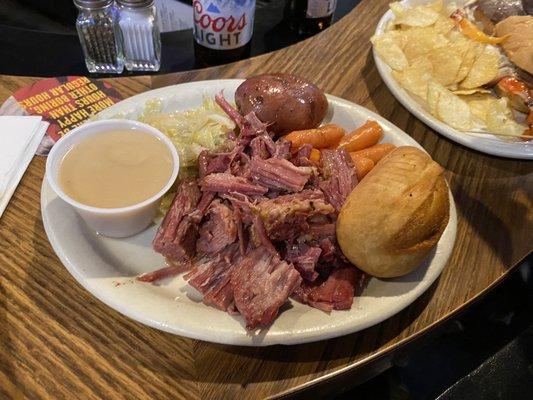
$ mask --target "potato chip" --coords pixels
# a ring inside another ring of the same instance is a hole
[[[403,53],[402,49],[398,45],[395,40],[392,32],[387,32],[379,36],[373,36],[370,40],[372,43],[376,52],[387,65],[393,69],[401,72],[408,64],[407,59]]]
[[[487,93],[478,93],[467,95],[462,95],[461,97],[468,105],[470,109],[472,114],[476,119],[479,124],[486,125],[486,118],[487,112],[492,105],[499,100],[487,91]],[[457,94],[457,92],[454,93]]]
[[[396,2],[389,5],[390,8],[396,16],[394,23],[398,25],[416,26],[421,27],[433,25],[437,20],[440,14],[432,8],[435,5],[422,5],[405,9],[400,3]]]
[[[435,116],[437,115],[437,107],[442,87],[432,80],[431,79],[428,83],[427,88],[427,102],[429,109],[430,113]]]
[[[508,105],[507,100],[502,98],[489,105],[486,115],[486,127],[487,131],[511,136],[519,136],[523,134],[527,127],[515,121],[514,117],[511,110]]]
[[[448,39],[443,35],[439,33],[432,27],[426,27],[422,28],[415,28],[408,30],[410,31],[403,32],[404,40],[405,44],[403,48],[403,51],[408,61],[410,62],[419,57],[428,55],[433,49],[446,46],[449,44]]]
[[[464,95],[466,96],[476,94],[480,94],[491,93],[491,91],[487,89],[481,88],[476,88],[472,89],[459,89],[453,90],[452,88],[451,92],[456,95]]]
[[[449,85],[446,88],[452,92],[452,93],[458,90],[459,88],[457,83],[453,83]]]
[[[433,26],[436,32],[440,33],[444,35],[448,34],[454,27],[455,25],[452,19],[443,15],[439,15],[438,19],[436,21]]]
[[[435,116],[447,124],[456,129],[464,131],[471,129],[472,125],[471,113],[468,104],[460,98],[452,93],[441,85],[434,81],[430,81],[427,88],[428,92],[427,98],[432,99],[432,104],[435,100],[433,99],[437,96],[436,103],[436,109]]]
[[[402,14],[406,11],[406,8],[399,2],[392,2],[394,3],[390,3],[389,6],[390,9],[396,17],[400,16]]]
[[[393,71],[393,75],[400,84],[404,88],[411,93],[425,100],[427,99],[427,82],[432,79],[432,65],[430,61],[424,58],[420,58],[413,61],[413,63],[407,67],[401,72]]]
[[[437,114],[440,119],[452,127],[464,131],[468,130],[472,128],[472,122],[470,109],[466,103],[457,96],[448,91],[446,95],[440,94],[437,107]]]
[[[467,89],[480,87],[496,78],[498,74],[499,68],[500,55],[495,49],[487,45],[481,48],[470,70],[464,80],[460,84],[461,87]]]
[[[399,84],[419,101],[424,100],[432,115],[455,129],[465,131],[471,130],[473,126],[487,126],[488,122],[498,129],[516,133],[524,127],[516,122],[508,108],[505,115],[503,106],[496,107],[497,100],[490,91],[481,87],[497,78],[500,61],[500,54],[495,47],[479,43],[465,36],[450,16],[457,8],[456,4],[446,2],[447,6],[443,6],[444,1],[440,0],[430,4],[407,7],[398,2],[390,4],[390,8],[396,17],[389,26],[388,37],[381,39],[372,39],[377,52],[393,69],[392,74]]]
[[[433,66],[433,76],[438,82],[444,86],[447,86],[455,82],[455,80],[462,63],[462,58],[460,53],[456,51],[453,46],[448,46],[446,47],[436,48],[431,51],[429,55],[429,59]]]
[[[441,13],[443,10],[443,2],[442,0],[438,0],[433,3],[427,5],[427,7],[428,7],[438,13]]]
[[[390,34],[392,39],[399,47],[403,49],[409,39],[407,32],[400,30],[394,30],[387,33]]]
[[[477,44],[470,40],[463,39],[455,42],[452,45],[461,56],[462,61],[459,69],[457,72],[454,82],[458,83],[465,79],[465,78],[469,73],[475,61],[478,47]]]

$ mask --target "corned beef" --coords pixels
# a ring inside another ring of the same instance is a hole
[[[289,159],[291,154],[290,152],[291,148],[291,143],[290,141],[282,140],[278,140],[275,144],[275,150],[273,154],[273,157],[285,159]]]
[[[216,173],[205,176],[200,182],[202,191],[209,191],[221,193],[240,193],[246,195],[264,195],[268,190],[267,188],[250,182],[243,177],[239,176],[234,176],[229,173]]]
[[[325,311],[349,308],[362,273],[347,263],[335,241],[335,222],[339,209],[357,182],[349,154],[342,150],[321,150],[321,166],[310,160],[312,145],[304,145],[291,155],[291,142],[280,140],[275,143],[267,130],[268,125],[260,121],[253,112],[242,117],[219,93],[215,100],[236,124],[239,132],[231,151],[223,153],[202,152],[199,157],[199,180],[181,182],[171,207],[158,230],[153,244],[155,250],[166,256],[170,263],[168,267],[140,276],[138,280],[150,282],[176,274],[187,268],[193,268],[183,277],[202,294],[204,303],[233,314],[241,313],[249,330],[266,326],[274,320],[280,308],[291,295],[305,303]]]
[[[358,280],[361,274],[354,266],[333,270],[325,281],[311,283],[303,281],[299,288],[294,291],[294,297],[299,301],[310,305],[326,312],[330,312],[333,310],[339,310],[350,309],[352,304]]]
[[[305,144],[301,146],[300,146],[296,153],[293,156],[291,161],[296,165],[299,166],[310,166],[314,165],[310,160],[310,156],[312,149],[313,148],[311,144]]]
[[[227,310],[233,301],[233,291],[230,285],[231,271],[240,258],[240,254],[238,251],[238,246],[235,244],[227,247],[216,255],[205,256],[195,262],[192,270],[187,273],[183,278],[189,281],[187,282],[202,294],[204,303],[213,306],[222,310]]]
[[[305,233],[309,227],[309,219],[318,215],[322,215],[326,216],[334,214],[335,210],[332,206],[325,201],[324,196],[319,190],[305,190],[298,193],[285,195],[259,202],[255,207],[262,219],[268,236],[273,240],[291,240]]]
[[[295,243],[288,246],[287,253],[285,257],[285,261],[292,263],[299,272],[303,279],[309,281],[313,281],[318,277],[318,273],[315,270],[317,263],[322,252],[321,248],[317,246],[310,246],[305,243]]]
[[[268,134],[263,134],[265,135],[258,136],[251,140],[250,145],[250,154],[252,158],[266,159],[272,156],[276,151],[276,145],[273,140]]]
[[[254,181],[261,185],[270,189],[284,191],[297,192],[302,191],[313,171],[308,167],[297,167],[289,161],[283,158],[274,157],[265,160],[258,158],[252,158],[250,165],[251,175]]]
[[[235,306],[244,318],[248,329],[253,329],[270,324],[277,315],[280,307],[286,302],[291,294],[302,280],[298,272],[292,266],[271,253],[262,246],[248,252],[246,256],[232,269],[231,285],[233,290]]]
[[[173,260],[186,262],[191,260],[195,256],[196,240],[198,233],[198,219],[191,216],[202,196],[196,181],[184,181],[180,185],[170,208],[157,231],[153,244],[154,250]]]
[[[234,215],[231,209],[219,200],[214,200],[211,204],[202,224],[199,229],[199,236],[196,245],[199,254],[214,254],[222,250],[228,245],[236,241],[237,237],[237,226],[234,219]]]
[[[232,158],[232,153],[223,153],[214,155],[205,150],[200,153],[198,160],[199,172],[199,177],[202,178],[210,174],[214,173],[218,173],[225,172],[229,169]]]
[[[328,202],[334,206],[338,212],[342,205],[357,183],[354,167],[348,152],[342,148],[337,150],[321,150],[322,170],[322,179],[318,185],[323,192]]]

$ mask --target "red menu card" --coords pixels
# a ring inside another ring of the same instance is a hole
[[[68,76],[67,77],[51,78],[42,79],[27,87],[17,90],[0,108],[0,115],[38,115],[50,123],[47,133],[36,154],[45,155],[56,141],[70,130],[80,125],[93,115],[121,100],[120,94],[108,82],[100,80],[94,80],[86,77]]]

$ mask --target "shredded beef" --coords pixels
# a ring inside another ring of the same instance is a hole
[[[212,192],[206,191],[202,193],[202,196],[197,206],[195,211],[192,213],[196,214],[193,217],[199,220],[200,220],[203,215],[204,215],[215,196],[215,192]]]
[[[183,270],[178,266],[167,266],[162,268],[146,273],[139,275],[136,279],[142,282],[154,282],[162,280],[171,277],[175,276]]]
[[[270,157],[276,152],[276,145],[271,137],[267,134],[258,136],[251,140],[250,145],[250,154],[252,158],[266,159]]]
[[[250,157],[245,153],[241,151],[233,155],[233,159],[230,164],[230,173],[235,176],[242,177],[246,179],[250,178],[250,170],[249,166],[250,162]]]
[[[236,224],[238,241],[239,245],[239,248],[241,255],[244,255],[246,251],[246,239],[244,230],[243,223],[242,213],[240,207],[234,205],[233,209],[233,213],[235,224]]]
[[[264,135],[269,136],[267,130],[268,124],[264,123],[258,119],[255,113],[251,112],[244,116],[244,121],[238,143],[244,145],[248,145],[253,138]]]
[[[336,269],[331,272],[327,279],[321,282],[311,283],[303,281],[299,288],[294,291],[294,297],[299,301],[310,305],[326,312],[330,312],[335,309],[338,310],[350,309],[352,304],[360,273],[354,266]]]
[[[155,250],[167,257],[170,266],[138,277],[139,281],[152,282],[191,269],[184,277],[202,295],[204,303],[233,314],[241,313],[249,330],[268,325],[276,318],[280,308],[291,295],[304,303],[328,312],[334,309],[345,309],[351,306],[355,291],[361,284],[363,275],[344,258],[335,240],[335,222],[341,206],[357,182],[349,154],[342,150],[321,150],[321,166],[310,160],[312,145],[304,145],[291,154],[291,142],[281,140],[275,142],[267,130],[268,124],[261,122],[253,112],[243,116],[228,103],[220,92],[215,98],[219,105],[237,125],[233,148],[229,152],[217,153],[202,151],[198,158],[199,176],[198,181],[185,181],[180,184],[175,198],[156,235],[153,244]]]
[[[297,192],[302,191],[313,171],[306,167],[297,167],[286,159],[273,157],[265,160],[257,158],[252,159],[250,166],[251,175],[254,181],[261,185],[271,189],[283,191]]]
[[[203,178],[200,182],[202,191],[209,191],[221,193],[240,193],[246,195],[260,195],[265,194],[268,190],[266,187],[256,184],[250,182],[243,177],[238,176],[234,176],[228,173],[214,173]]]
[[[286,257],[285,255],[285,260],[292,263],[299,272],[302,277],[303,278],[308,281],[314,281],[319,275],[315,270],[317,263],[322,252],[321,248],[317,246],[310,246],[304,243],[294,243],[288,247]]]
[[[328,202],[334,206],[338,212],[342,205],[357,183],[357,179],[352,161],[348,153],[343,149],[338,150],[322,150],[321,154],[322,166],[322,174],[323,178],[318,185],[324,193]]]
[[[252,241],[256,247],[262,246],[266,249],[273,254],[277,254],[277,251],[271,241],[265,229],[264,224],[260,216],[256,215],[254,218],[251,231],[252,237]]]
[[[319,244],[319,245],[322,250],[321,257],[321,261],[327,263],[333,263],[335,259],[336,255],[336,247],[333,241],[328,237],[320,239]]]
[[[305,235],[309,239],[307,240],[312,240],[322,238],[330,238],[335,236],[336,226],[335,228],[335,223],[331,222],[327,222],[317,223],[313,222],[309,224],[309,228]]]
[[[183,278],[189,281],[187,282],[202,294],[204,303],[211,305],[222,310],[226,310],[231,304],[233,300],[233,291],[230,285],[231,271],[240,258],[237,245],[231,245],[216,255],[214,256],[206,256],[196,261],[192,270],[187,273]]]
[[[248,329],[253,329],[270,324],[278,314],[280,308],[288,299],[291,294],[301,281],[300,275],[292,266],[271,253],[263,247],[258,247],[257,249],[249,251],[245,257],[232,269],[231,285],[233,290],[235,306],[244,318]]]
[[[204,221],[200,227],[199,232],[199,236],[196,244],[197,250],[200,254],[212,254],[217,253],[236,240],[237,236],[237,226],[235,222],[232,210],[227,206],[223,204],[220,200],[214,200],[211,204]]]
[[[234,108],[230,105],[224,97],[222,92],[221,92],[214,96],[216,102],[241,130],[244,124],[244,119],[242,115]]]
[[[226,194],[224,193],[219,195],[221,198],[229,200],[234,210],[238,208],[240,212],[240,218],[243,223],[247,224],[251,224],[255,218],[253,210],[255,207],[254,205],[262,198],[258,196],[254,196],[253,200],[249,197],[241,193],[234,193]]]
[[[197,184],[195,181],[184,181],[180,185],[172,204],[168,212],[159,227],[153,242],[153,246],[154,250],[176,261],[190,261],[195,254],[196,244],[196,240],[198,233],[198,218],[190,217],[201,198],[201,193]]]
[[[223,153],[216,155],[214,155],[205,150],[200,153],[198,160],[199,170],[199,177],[202,178],[210,174],[214,173],[218,173],[225,172],[229,169],[232,156],[230,153]]]
[[[321,215],[327,216],[332,215],[335,211],[333,207],[325,201],[324,196],[319,190],[305,190],[298,193],[285,195],[259,202],[256,207],[263,221],[268,236],[273,240],[292,240],[308,230],[309,226],[309,219]]]
[[[273,157],[285,159],[289,159],[290,158],[291,142],[286,140],[280,140],[275,143],[275,150],[273,154]]]
[[[300,166],[311,166],[315,165],[310,161],[310,156],[312,149],[313,148],[311,144],[305,144],[301,146],[300,146],[298,150],[294,155],[291,160],[295,165]]]

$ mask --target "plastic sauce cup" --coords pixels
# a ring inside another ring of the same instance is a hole
[[[172,142],[160,131],[146,124],[135,121],[114,119],[86,123],[71,131],[54,145],[48,156],[46,164],[46,179],[54,191],[62,200],[71,205],[87,224],[91,228],[102,235],[116,238],[132,236],[147,228],[154,219],[162,197],[173,185],[178,175],[179,169],[179,156]],[[171,153],[173,164],[173,171],[168,181],[158,193],[143,201],[129,206],[117,208],[100,208],[83,204],[68,196],[62,189],[58,179],[61,162],[66,153],[77,144],[91,136],[111,131],[131,129],[152,135],[161,140]]]

